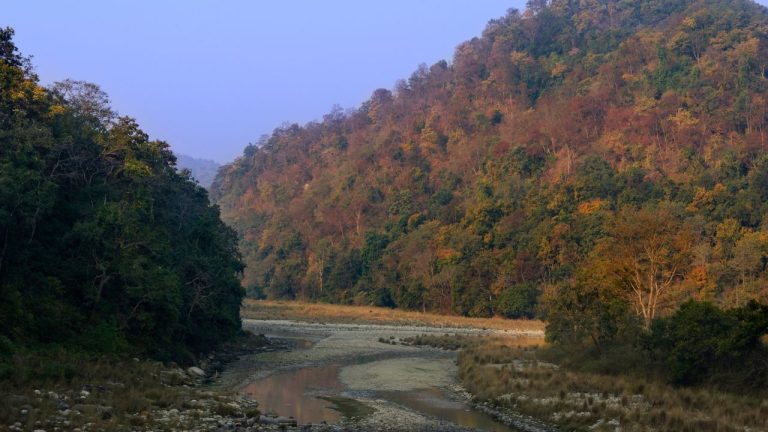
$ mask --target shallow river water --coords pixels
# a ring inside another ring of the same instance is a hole
[[[390,425],[401,421],[405,430],[442,430],[450,425],[454,430],[480,430],[498,432],[513,430],[490,416],[471,407],[458,384],[454,353],[428,348],[393,345],[379,342],[379,338],[402,337],[432,332],[437,334],[461,332],[482,333],[478,330],[418,328],[395,326],[331,325],[296,323],[284,321],[246,321],[246,327],[286,343],[288,349],[242,357],[224,379],[233,387],[257,400],[262,412],[294,417],[301,424],[325,422],[331,424],[344,421],[375,422]]]

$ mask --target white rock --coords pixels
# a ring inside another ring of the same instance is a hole
[[[205,372],[201,369],[197,367],[194,366],[187,369],[187,374],[194,377],[203,377],[205,376]]]

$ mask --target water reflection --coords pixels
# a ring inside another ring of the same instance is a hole
[[[428,414],[434,417],[474,429],[492,432],[510,432],[512,429],[496,421],[490,416],[484,413],[470,409],[467,405],[461,402],[451,400],[438,387],[406,392],[398,391],[380,392],[383,398],[420,412]]]
[[[332,423],[340,421],[340,413],[331,408],[331,403],[316,396],[335,395],[344,389],[338,379],[339,365],[332,365],[324,367],[299,369],[291,372],[272,375],[252,383],[245,387],[243,391],[260,402],[259,409],[264,412],[273,412],[283,416],[294,416],[299,423],[318,423],[322,421]]]

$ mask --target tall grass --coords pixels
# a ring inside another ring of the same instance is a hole
[[[630,431],[761,431],[768,430],[768,399],[759,396],[728,393],[707,386],[691,388],[674,387],[652,377],[621,373],[622,368],[633,368],[631,364],[613,364],[614,374],[595,373],[588,370],[605,370],[605,365],[587,366],[577,371],[546,361],[556,357],[546,349],[515,346],[515,342],[497,338],[492,340],[480,340],[465,345],[458,355],[459,373],[464,386],[481,401],[489,401],[558,425],[563,430]],[[622,359],[620,354],[613,359]]]

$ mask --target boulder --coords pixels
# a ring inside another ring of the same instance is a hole
[[[202,378],[205,377],[205,371],[198,367],[192,366],[187,369],[187,374],[192,377],[198,378]]]

